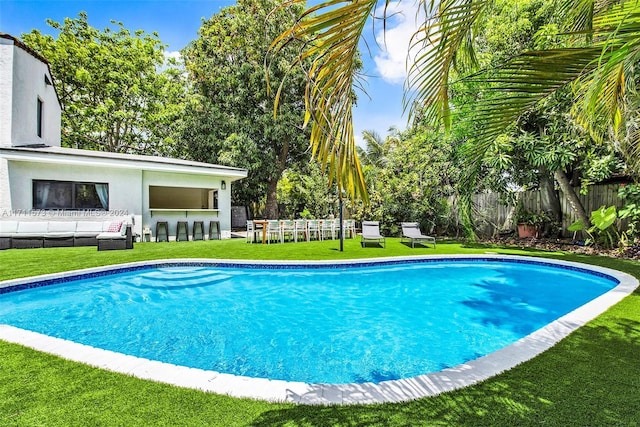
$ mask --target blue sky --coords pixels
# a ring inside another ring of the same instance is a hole
[[[208,18],[224,7],[236,3],[231,0],[0,0],[0,31],[17,37],[34,29],[48,34],[57,35],[44,21],[48,18],[60,22],[66,17],[76,18],[80,11],[87,11],[90,25],[102,29],[109,25],[112,19],[123,23],[126,28],[132,31],[140,29],[149,32],[157,31],[162,42],[168,45],[167,52],[178,51],[196,37],[203,18]],[[408,119],[403,115],[402,100],[405,63],[409,35],[414,31],[413,12],[409,12],[408,16],[400,14],[388,22],[384,42],[380,31],[374,31],[373,23],[366,31],[369,50],[363,44],[361,48],[365,67],[363,71],[367,75],[366,94],[358,93],[358,104],[354,113],[354,125],[357,141],[361,140],[362,130],[374,130],[384,138],[392,125],[405,130]],[[381,31],[382,26],[377,24],[376,29]],[[391,3],[390,10],[395,7],[395,3]],[[402,6],[407,9],[406,1]],[[386,45],[386,49],[378,48]]]

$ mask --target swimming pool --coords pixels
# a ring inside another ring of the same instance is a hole
[[[271,263],[260,265],[231,261],[192,260],[136,264],[82,273],[82,284],[70,276],[51,277],[44,280],[4,284],[0,301],[0,322],[13,327],[117,353],[143,361],[158,361],[195,372],[209,372],[207,382],[198,388],[211,389],[210,383],[227,383],[223,392],[239,395],[234,384],[239,377],[251,396],[265,398],[255,390],[285,387],[285,396],[280,395],[274,400],[330,401],[336,396],[343,402],[406,399],[397,388],[420,381],[441,374],[450,375],[460,369],[511,349],[528,336],[591,301],[618,292],[630,279],[602,269],[522,258],[485,256],[481,257],[412,258],[324,263]],[[38,288],[15,292],[6,291],[32,287]],[[427,386],[437,392],[439,387]]]

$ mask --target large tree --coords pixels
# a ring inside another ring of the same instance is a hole
[[[70,147],[108,151],[168,155],[173,154],[175,124],[182,114],[185,89],[180,74],[170,67],[162,70],[165,65],[164,46],[156,33],[147,34],[140,30],[131,33],[121,23],[112,21],[114,28],[106,28],[101,31],[89,25],[87,14],[82,11],[76,19],[66,18],[63,23],[47,20],[48,25],[60,32],[56,38],[43,34],[37,30],[22,35],[23,41],[49,61],[63,109],[62,118],[62,145]]]
[[[272,39],[295,21],[289,11],[280,10],[268,19],[268,15],[280,2],[276,0],[240,0],[236,5],[228,7],[204,21],[199,31],[199,36],[184,49],[183,54],[194,92],[197,96],[188,109],[185,119],[184,138],[190,156],[194,159],[248,168],[249,176],[234,188],[234,202],[249,205],[256,202],[266,194],[265,215],[271,218],[278,217],[277,184],[283,172],[293,164],[310,159],[306,151],[309,135],[302,127],[304,116],[304,75],[300,69],[290,70],[288,65],[298,53],[294,46],[284,50],[282,58],[268,64],[265,75],[265,53]],[[273,114],[274,93],[267,90],[268,78],[276,85],[288,74],[291,83],[280,93],[280,107],[276,119]]]

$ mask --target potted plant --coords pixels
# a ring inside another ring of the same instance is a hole
[[[532,212],[523,208],[518,210],[516,218],[518,233],[519,238],[537,238],[539,235],[541,226],[542,226],[545,220],[545,215]]]

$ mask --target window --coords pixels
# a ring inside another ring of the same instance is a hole
[[[42,138],[43,134],[43,102],[39,97],[37,100],[37,136],[41,138]]]
[[[218,209],[218,189],[212,189],[181,187],[149,186],[149,207],[152,209],[210,209],[214,210]]]
[[[109,197],[108,184],[104,183],[94,183],[63,181],[55,181],[33,180],[33,209],[40,209],[49,210],[56,209],[79,210],[109,210]]]

